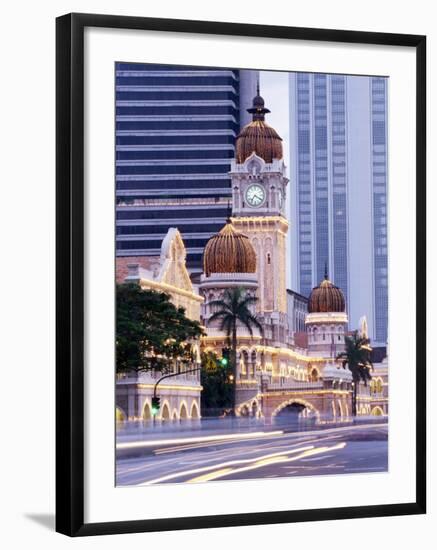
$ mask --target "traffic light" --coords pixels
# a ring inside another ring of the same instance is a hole
[[[154,396],[156,397],[152,397],[152,415],[154,416],[159,412],[160,406],[160,397],[158,396]]]
[[[222,348],[222,356],[219,361],[221,366],[223,367],[227,367],[229,365],[230,359],[230,349],[228,348]]]

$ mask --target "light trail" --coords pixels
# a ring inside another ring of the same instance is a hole
[[[264,460],[277,456],[284,456],[284,450],[255,458],[245,459],[240,459],[198,468],[189,470],[184,470],[155,479],[138,484],[141,486],[154,484],[184,476],[203,472],[207,472],[214,469],[221,468],[221,469],[239,464],[252,463],[255,461]],[[314,448],[314,446],[309,446],[288,451],[288,454],[299,452],[303,450],[309,450]]]
[[[305,462],[309,462],[318,461],[323,459],[330,458],[334,457],[334,455],[327,455],[329,456],[325,456],[310,458],[305,458],[301,461]]]
[[[250,448],[244,446],[233,448],[231,452],[235,454],[243,454],[250,455],[267,449],[272,451],[277,450],[287,455],[288,449],[304,445],[308,446],[313,443],[323,443],[341,437],[337,435],[323,435],[322,437],[312,438],[304,437],[301,441],[291,443],[288,441],[281,441],[281,437],[277,443],[278,444],[264,443],[256,447]],[[145,472],[156,468],[157,464],[153,461],[153,457],[150,457],[145,465],[141,459],[126,459],[126,463],[137,464],[141,460],[141,464],[129,467],[122,466],[122,471],[119,471],[118,477],[124,477],[133,473]],[[204,464],[226,458],[230,451],[227,447],[226,449],[218,449],[209,451],[207,455],[202,455],[201,459]],[[168,459],[165,463],[167,467],[180,466],[182,463],[178,457]],[[207,448],[209,444],[205,443],[191,446],[194,448]],[[155,451],[154,455],[162,456],[167,451],[165,449]],[[184,450],[185,445],[180,447],[172,447],[173,451]],[[217,442],[216,445],[226,445],[234,441]],[[117,463],[121,465],[124,461],[118,458]],[[283,437],[291,436],[291,434],[283,434]],[[191,462],[196,462],[196,459]]]
[[[175,446],[162,449],[156,449],[154,452],[155,455],[160,455],[187,450],[193,450],[208,447],[210,442],[206,441],[201,443]],[[227,445],[231,443],[236,443],[240,440],[236,439],[230,439],[228,440],[215,442],[216,446]],[[297,446],[306,443],[318,441],[322,438],[305,441],[305,437],[301,439],[303,440],[293,444],[292,446]],[[254,450],[251,452],[255,452],[265,446],[271,447],[272,443],[268,442]],[[334,436],[327,436],[323,439],[330,439],[339,438],[342,436],[336,435],[338,436],[332,435]],[[246,438],[243,442],[260,439],[259,437],[255,437],[253,438]],[[245,452],[250,452],[245,446],[241,449]],[[282,433],[282,437],[287,437],[288,434]],[[281,445],[281,441],[279,440],[277,445]],[[282,445],[287,444],[288,446],[288,443],[282,443]],[[275,434],[275,438],[277,437]]]
[[[272,455],[284,457],[288,461],[293,451],[293,459],[306,447],[317,448],[325,447],[345,441],[349,450],[349,437],[368,428],[367,424],[305,432],[289,432],[277,430],[270,432],[262,431],[215,435],[211,433],[203,435],[188,432],[192,437],[185,438],[180,434],[172,434],[173,438],[144,442],[150,450],[146,456],[117,456],[117,485],[145,485],[168,481],[170,483],[187,483],[192,478],[213,473],[214,479],[244,479],[252,476],[243,473],[239,476],[237,472],[243,467],[252,466],[258,462],[257,468],[261,468],[260,461]],[[278,463],[278,477],[292,475],[311,475],[304,472],[319,472],[321,476],[329,468],[336,472],[352,473],[366,471],[386,471],[387,466],[380,461],[381,456],[372,448],[370,453],[373,463],[360,467],[360,457],[351,460],[349,455],[338,454],[334,464],[326,465],[332,455],[322,454],[313,458],[304,458],[298,463],[294,462],[289,465]],[[265,476],[261,473],[253,476],[270,477],[276,472],[275,464],[265,467]],[[388,424],[371,427],[371,432],[386,433]],[[175,441],[182,441],[183,445],[173,445],[167,449],[163,443]],[[235,471],[215,473],[229,467]],[[353,438],[350,449],[356,454]],[[199,443],[190,444],[187,442],[201,439]],[[178,452],[185,451],[186,455]]]
[[[197,443],[165,448],[163,449],[156,449],[154,452],[155,455],[159,455],[188,450],[193,450],[197,449],[206,448],[210,446],[211,441],[206,441]],[[227,439],[223,441],[212,441],[217,446],[227,445],[231,443],[237,443],[241,440],[236,438],[234,439]],[[246,437],[243,442],[250,441],[254,441],[260,439],[258,435],[257,437]],[[276,434],[275,437],[278,435],[283,435],[281,434]]]
[[[257,432],[237,434],[226,434],[214,436],[208,436],[188,438],[184,438],[161,440],[158,439],[153,441],[138,441],[122,443],[118,443],[116,446],[116,450],[126,449],[130,449],[163,445],[172,445],[192,443],[217,441],[232,440],[243,440],[282,435],[284,432],[280,430],[269,432]]]
[[[309,449],[294,457],[285,457],[283,454],[279,456],[268,459],[259,460],[253,465],[235,469],[229,469],[222,470],[205,475],[196,477],[188,481],[188,483],[197,483],[217,479],[228,476],[261,468],[269,465],[293,462],[305,457],[323,453],[325,452],[343,448],[346,446],[346,443],[340,443],[331,447],[324,447]]]

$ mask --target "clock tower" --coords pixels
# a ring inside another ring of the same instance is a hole
[[[236,229],[248,237],[256,253],[258,280],[259,284],[257,308],[267,325],[271,327],[271,336],[273,340],[284,341],[285,334],[281,334],[286,324],[286,237],[288,229],[288,222],[285,216],[285,200],[287,183],[286,168],[283,159],[282,140],[275,130],[265,122],[265,115],[270,112],[266,107],[258,91],[248,112],[252,115],[253,121],[245,126],[237,137],[236,146],[236,156],[231,165],[232,199],[232,222]]]

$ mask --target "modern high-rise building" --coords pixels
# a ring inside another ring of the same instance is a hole
[[[117,256],[159,256],[162,241],[170,227],[176,227],[182,235],[187,251],[187,265],[191,272],[200,271],[202,253],[207,240],[221,228],[226,220],[228,204],[232,196],[229,173],[231,162],[235,155],[235,140],[242,126],[251,121],[247,110],[256,92],[258,73],[253,71],[130,63],[116,63],[116,240]]]
[[[293,235],[292,286],[306,297],[323,278],[326,264],[331,280],[343,290],[346,298],[350,327],[356,326],[363,315],[367,316],[370,337],[375,342],[384,344],[387,339],[388,304],[387,266],[387,78],[375,77],[298,73],[291,73],[289,77],[290,99],[290,143]]]

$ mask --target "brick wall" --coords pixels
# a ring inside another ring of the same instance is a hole
[[[159,257],[153,256],[117,256],[116,259],[116,283],[122,283],[128,274],[128,264],[139,264],[141,268],[147,269],[151,269],[152,265],[156,265],[159,261]]]

